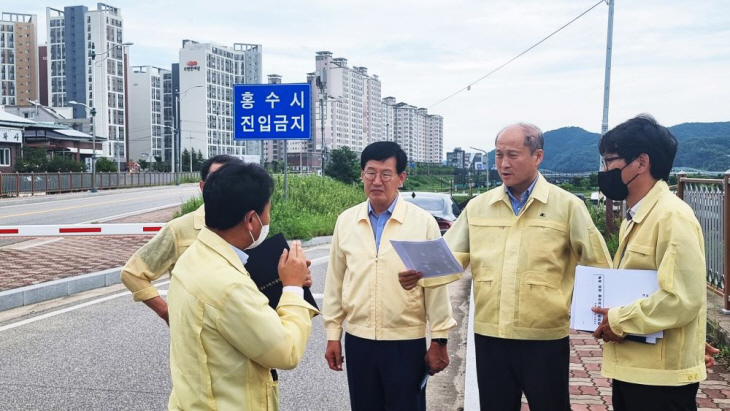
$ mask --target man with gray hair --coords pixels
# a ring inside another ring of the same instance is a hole
[[[475,308],[474,324],[476,362],[481,410],[516,411],[521,408],[521,396],[525,394],[531,410],[569,410],[569,314],[574,281],[575,268],[577,264],[606,268],[611,267],[609,253],[584,204],[574,195],[548,182],[537,170],[543,158],[543,136],[539,128],[531,124],[519,123],[503,128],[496,138],[495,163],[504,185],[480,195],[471,201],[445,236],[445,240],[464,268],[471,265]],[[401,285],[407,289],[418,284],[427,287],[442,285],[445,280],[421,278],[421,274],[410,271],[399,274]]]

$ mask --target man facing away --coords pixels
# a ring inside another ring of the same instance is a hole
[[[667,183],[677,149],[677,141],[670,131],[648,115],[641,115],[613,128],[600,139],[599,148],[607,169],[599,174],[599,188],[609,199],[627,202],[628,214],[620,228],[618,249],[613,261],[616,268],[656,270],[659,288],[655,293],[621,307],[595,308],[595,312],[603,315],[603,321],[594,333],[595,338],[604,338],[602,375],[613,380],[613,405],[615,410],[696,410],[696,396],[700,382],[706,378],[705,353],[707,349],[709,367],[713,348],[705,345],[706,321],[706,270],[703,237],[700,226],[691,208],[669,190]],[[628,334],[650,334],[663,330],[663,336],[653,345],[623,339]]]
[[[332,371],[342,371],[343,359],[341,341],[344,326],[347,357],[347,374],[352,411],[425,411],[425,390],[420,387],[426,373],[434,374],[444,369],[449,363],[447,340],[449,330],[456,325],[446,288],[425,289],[419,286],[407,292],[398,285],[398,273],[406,268],[392,247],[390,240],[426,240],[440,238],[440,232],[434,217],[422,209],[399,198],[398,189],[406,179],[406,153],[395,142],[377,142],[365,147],[361,157],[361,175],[368,200],[345,211],[338,217],[333,236],[324,293],[323,316],[328,341],[325,356]],[[431,335],[430,347],[426,350],[426,330],[428,324]]]
[[[576,265],[610,268],[609,253],[584,204],[578,197],[547,182],[537,169],[543,158],[543,135],[539,128],[531,124],[519,123],[504,128],[497,136],[495,144],[496,167],[504,184],[478,196],[469,203],[445,236],[445,240],[464,268],[471,264],[475,307],[474,329],[477,375],[481,410],[518,411],[521,407],[521,395],[525,394],[531,410],[569,410],[569,315]],[[402,287],[413,287],[420,280],[420,273],[406,272],[400,274]],[[428,287],[432,279],[424,279],[420,283]]]
[[[284,287],[276,311],[270,307],[267,297],[261,293],[244,266],[248,258],[244,250],[256,247],[265,240],[269,227],[273,179],[257,164],[228,164],[210,176],[204,188],[205,223],[196,240],[181,257],[173,270],[168,296],[171,341],[170,364],[173,390],[168,405],[170,410],[278,410],[278,377],[274,368],[293,369],[303,356],[311,328],[311,318],[318,311],[303,299],[303,287],[310,275],[301,245],[297,240],[292,244],[291,251],[283,250],[278,267],[279,277]]]
[[[168,323],[168,309],[166,301],[161,297],[152,282],[171,270],[184,251],[194,242],[205,223],[205,215],[204,206],[200,206],[195,212],[186,214],[171,221],[167,224],[148,242],[135,253],[124,266],[121,272],[121,281],[132,292],[134,301],[141,301]],[[201,180],[199,185],[202,192],[207,177],[223,165],[231,163],[243,163],[239,159],[228,155],[222,154],[210,158],[203,162],[201,169]]]

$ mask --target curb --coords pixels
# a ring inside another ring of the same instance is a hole
[[[8,290],[0,291],[0,311],[4,311],[41,302],[53,299],[64,297],[85,291],[109,286],[121,283],[120,276],[122,266],[97,272],[71,277]],[[332,236],[317,237],[302,242],[302,247],[311,247],[331,243]]]
[[[477,381],[474,334],[474,321],[473,323],[474,313],[473,280],[469,296],[469,306],[467,340],[466,370],[465,377],[464,406],[464,411],[474,411],[480,409],[479,394]]]
[[[114,285],[120,283],[120,274],[122,267],[117,267],[97,272],[76,276],[4,291],[0,292],[0,311],[8,310],[49,300],[63,297],[89,290]]]

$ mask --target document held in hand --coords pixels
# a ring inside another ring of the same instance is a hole
[[[589,267],[578,265],[576,269],[574,289],[571,310],[570,327],[576,330],[594,332],[604,317],[591,311],[591,307],[615,308],[649,296],[659,289],[656,270],[605,269]],[[663,338],[663,330],[653,334],[641,336],[627,336],[627,339],[647,343],[656,343],[656,338]]]
[[[279,278],[278,271],[278,266],[279,260],[284,249],[289,249],[288,244],[283,234],[279,233],[267,239],[256,248],[245,250],[249,258],[244,266],[259,289],[269,300],[269,305],[275,310],[282,295],[283,286]],[[318,308],[314,298],[309,288],[304,287],[304,299],[315,308]]]
[[[418,271],[423,273],[424,278],[444,276],[454,274],[463,273],[463,269],[457,261],[442,237],[437,239],[424,241],[405,241],[389,240],[407,269]]]

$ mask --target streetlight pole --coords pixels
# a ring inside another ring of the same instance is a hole
[[[480,151],[484,154],[484,158],[486,162],[486,167],[485,165],[486,171],[486,179],[485,186],[486,184],[486,189],[489,190],[489,165],[488,152],[485,150],[473,147],[469,147],[474,150]]]
[[[96,148],[95,121],[96,109],[85,104],[74,101],[69,101],[68,103],[73,105],[77,105],[85,107],[89,112],[91,117],[90,119],[91,123],[92,139],[92,150],[91,165],[92,177],[90,193],[97,193],[96,184],[96,169],[95,165],[96,159]]]
[[[175,165],[176,162],[180,163],[180,160],[176,149],[178,145],[181,145],[180,134],[181,122],[180,118],[181,108],[181,97],[184,97],[189,90],[196,88],[200,88],[205,87],[200,84],[189,87],[181,93],[179,89],[175,89],[176,111],[176,117],[175,121],[176,127],[166,126],[164,127],[169,127],[173,130],[172,143],[172,156],[171,160],[172,170],[174,174],[175,185],[179,185],[179,180],[176,166]],[[192,135],[191,137],[191,151],[192,149]],[[181,163],[180,168],[183,167]]]

